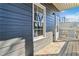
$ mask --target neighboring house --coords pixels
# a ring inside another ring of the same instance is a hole
[[[56,22],[57,21],[59,20],[56,15],[56,14],[54,13],[59,11],[51,2],[50,4],[48,3],[39,4],[23,3],[14,3],[8,4],[10,3],[3,3],[5,4],[0,4],[0,55],[5,55],[3,56],[7,55],[11,56],[12,55],[19,55],[17,56],[24,55],[33,55],[33,53],[39,50],[50,43],[54,41],[55,41],[56,37],[57,39],[56,35],[57,30],[58,31],[56,27],[57,27]]]

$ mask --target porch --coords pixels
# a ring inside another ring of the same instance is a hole
[[[56,41],[55,39],[55,42],[53,42],[43,48],[33,54],[36,56],[79,56],[79,32],[77,31],[79,31],[77,26],[72,25],[74,23],[70,23],[72,24],[65,22],[67,23],[60,23],[59,26],[59,37]],[[70,27],[72,26],[72,28]],[[61,24],[62,24],[62,25],[61,26]],[[66,24],[66,25],[65,26],[65,24]],[[67,24],[68,24],[68,25],[67,26]],[[69,24],[70,24],[70,25],[69,26]],[[77,23],[77,25],[78,25],[78,24]]]
[[[79,56],[79,39],[75,39],[69,38],[71,39],[65,39],[67,40],[60,39],[53,43],[51,43],[45,47],[34,53],[35,56]]]

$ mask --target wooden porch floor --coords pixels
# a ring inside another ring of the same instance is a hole
[[[77,39],[71,39],[67,40],[60,40],[54,43],[50,44],[46,47],[45,47],[37,52],[36,51],[35,56],[79,56],[79,40]],[[64,42],[65,42],[65,43],[64,44]],[[50,51],[50,52],[49,53],[49,51]]]
[[[79,56],[79,40],[71,40],[66,42],[66,46],[62,47],[64,48],[62,51],[61,56]]]

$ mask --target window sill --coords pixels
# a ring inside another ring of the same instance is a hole
[[[42,39],[47,38],[43,36],[37,36],[39,37],[34,37],[33,41],[41,40]]]

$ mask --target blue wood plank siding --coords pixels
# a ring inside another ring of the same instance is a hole
[[[47,15],[46,18],[46,32],[49,32],[52,31],[50,32],[54,31],[55,27],[55,23],[56,23],[54,18],[51,13]]]
[[[18,4],[14,4],[16,3],[10,4],[6,3],[4,4],[0,4],[0,41],[4,41],[14,38],[23,37],[21,38],[25,39],[25,45],[26,53],[25,51],[26,55],[33,55],[33,45],[31,44],[33,44],[32,40],[33,42],[32,33],[32,4],[27,4],[29,3],[25,4],[20,3]]]
[[[25,52],[24,51],[25,55],[33,55],[33,39],[32,35],[33,37],[32,33],[33,35],[32,28],[32,4],[25,3],[27,4],[23,3],[20,3],[16,4],[18,3],[14,3],[10,4],[6,3],[4,4],[0,4],[0,44],[2,43],[1,42],[13,39],[14,38],[20,38],[21,36],[22,40],[26,40],[24,41],[25,45],[25,48],[24,46]],[[55,24],[55,20],[53,16],[52,17],[52,12],[55,10],[56,12],[57,9],[52,6],[52,8],[55,8],[53,9],[51,9],[50,6],[52,4],[43,4],[46,8],[46,32],[52,32],[54,29]],[[40,47],[42,47],[46,45],[45,42],[48,43],[49,40],[46,38],[47,39],[43,39],[43,40],[42,46]],[[42,39],[41,41],[38,41],[37,46],[40,46],[40,45],[38,44],[42,42]],[[4,55],[12,55],[9,53],[10,54],[7,53]],[[0,52],[2,48],[1,49],[1,45],[0,47]],[[15,51],[11,52],[13,51],[10,52],[12,53]],[[7,45],[6,42],[5,44]]]
[[[55,27],[55,22],[56,24],[55,17],[54,15],[53,17],[53,12],[59,11],[58,10],[54,5],[50,3],[51,4],[47,3],[49,4],[43,4],[46,8],[46,32],[50,32],[54,31]]]

